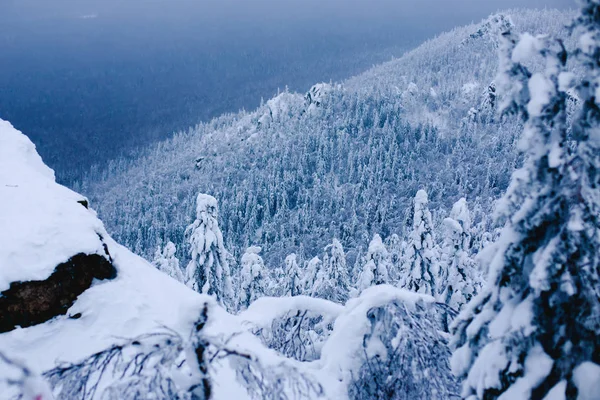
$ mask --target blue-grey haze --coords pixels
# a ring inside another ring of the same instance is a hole
[[[406,49],[437,33],[483,17],[497,9],[518,6],[566,8],[572,4],[567,0],[491,1],[469,0],[402,0],[325,0],[252,0],[170,0],[88,1],[0,0],[0,118],[8,119],[32,138],[46,162],[56,170],[60,181],[71,182],[93,164],[100,164],[135,147],[168,137],[172,132],[223,113],[256,107],[262,97],[267,98],[286,86],[295,91],[306,91],[314,82],[344,79],[376,63],[399,55]]]

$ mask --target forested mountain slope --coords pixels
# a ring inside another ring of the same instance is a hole
[[[227,247],[237,255],[247,245],[260,244],[268,265],[282,264],[286,254],[296,252],[308,259],[319,252],[334,237],[338,238],[353,259],[375,233],[386,236],[405,233],[413,196],[421,188],[428,192],[435,224],[446,218],[453,203],[465,196],[475,219],[475,237],[490,229],[490,215],[494,201],[506,188],[511,174],[518,162],[515,142],[521,127],[514,120],[498,121],[495,111],[497,102],[494,82],[497,66],[497,35],[502,24],[515,24],[515,30],[567,37],[565,27],[572,14],[553,10],[515,10],[496,15],[481,23],[459,28],[431,40],[400,58],[379,66],[341,84],[319,84],[305,95],[285,92],[266,102],[255,111],[226,115],[190,129],[143,151],[137,159],[112,162],[105,170],[94,172],[75,188],[89,197],[113,236],[136,252],[150,258],[157,247],[170,240],[177,245],[179,258],[187,258],[184,230],[193,220],[197,192],[209,193],[218,199],[221,212],[219,221]]]

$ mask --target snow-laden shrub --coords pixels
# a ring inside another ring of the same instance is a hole
[[[77,363],[60,365],[43,374],[53,388],[55,396],[62,400],[80,399],[125,400],[181,400],[185,399],[204,400],[211,398],[214,384],[212,379],[225,368],[233,369],[238,382],[247,391],[251,398],[272,399],[292,399],[319,398],[322,393],[322,387],[313,377],[300,370],[298,363],[278,356],[273,352],[265,348],[249,333],[235,328],[216,336],[206,330],[207,325],[214,323],[218,313],[216,305],[212,299],[204,305],[187,338],[168,328],[158,332],[151,332],[130,340],[122,341]]]
[[[302,296],[275,298],[264,297],[256,301],[240,316],[249,327],[253,333],[259,337],[264,345],[276,351],[286,357],[301,361],[312,361],[320,358],[322,346],[329,337],[333,329],[333,323],[344,307],[326,300]]]
[[[459,384],[451,373],[449,362],[450,352],[444,335],[440,331],[437,305],[433,297],[419,294],[387,285],[380,285],[365,289],[358,298],[350,300],[342,313],[336,320],[333,333],[323,348],[321,360],[323,370],[329,374],[332,380],[327,394],[336,398],[367,399],[446,399],[459,392]]]
[[[371,326],[370,332],[364,336],[363,355],[363,363],[354,378],[349,389],[349,398],[354,399],[448,399],[451,395],[459,392],[458,382],[451,373],[449,363],[450,352],[445,339],[438,330],[437,318],[430,308],[420,303],[412,309],[402,302],[394,301],[383,306],[371,309],[367,314]]]

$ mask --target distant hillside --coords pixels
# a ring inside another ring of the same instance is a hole
[[[521,128],[514,121],[500,122],[495,115],[497,99],[493,82],[497,64],[496,46],[497,26],[510,21],[497,15],[481,23],[459,28],[430,40],[398,59],[378,66],[341,84],[322,84],[314,86],[306,95],[284,92],[263,104],[256,111],[225,115],[192,128],[145,150],[134,160],[114,161],[106,170],[94,172],[76,189],[88,195],[113,236],[139,254],[151,258],[157,246],[169,239],[177,244],[179,258],[187,258],[184,231],[193,219],[195,194],[205,191],[220,201],[220,224],[229,249],[238,255],[241,248],[253,244],[262,245],[267,264],[276,265],[290,252],[297,252],[306,257],[316,256],[333,237],[340,239],[352,259],[376,232],[385,237],[393,233],[403,235],[412,198],[418,189],[427,189],[435,221],[446,217],[453,202],[464,196],[475,215],[475,237],[489,229],[493,202],[506,188],[511,173],[519,161],[514,145]],[[553,10],[517,10],[504,13],[520,31],[568,36],[564,25],[570,20],[571,14]]]

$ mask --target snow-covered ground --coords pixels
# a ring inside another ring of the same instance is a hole
[[[326,391],[310,397],[344,397],[351,373],[358,368],[363,335],[369,330],[368,310],[391,301],[402,301],[410,305],[419,300],[432,301],[427,298],[388,286],[368,289],[346,307],[324,300],[300,296],[281,299],[260,299],[239,316],[230,315],[217,305],[212,297],[199,294],[163,273],[110,238],[92,210],[79,203],[85,198],[56,183],[52,170],[45,166],[28,138],[5,121],[0,121],[0,289],[7,289],[12,282],[48,279],[56,265],[79,253],[106,255],[103,246],[107,245],[111,261],[118,273],[113,280],[96,281],[78,297],[66,314],[55,317],[45,323],[0,334],[0,353],[24,363],[35,371],[44,372],[56,367],[57,363],[75,363],[114,345],[150,332],[156,332],[167,328],[187,339],[207,304],[209,312],[208,324],[202,329],[206,336],[226,341],[228,348],[251,354],[265,367],[276,372],[283,368],[303,374]],[[302,310],[308,310],[323,317],[326,324],[334,326],[331,336],[336,339],[324,343],[322,360],[307,363],[285,358],[260,344],[260,339],[250,332],[257,327],[268,329],[271,322]],[[248,394],[236,378],[236,372],[225,361],[212,367],[214,399],[245,398]],[[14,395],[14,391],[0,386],[0,398]]]
[[[45,323],[0,334],[0,352],[21,360],[35,370],[44,371],[55,367],[57,362],[76,362],[121,340],[168,327],[187,337],[204,304],[213,300],[197,293],[159,271],[147,262],[112,240],[94,213],[78,202],[84,200],[82,196],[56,183],[53,171],[44,165],[30,140],[7,122],[0,120],[0,290],[7,290],[11,282],[38,280],[44,280],[50,276],[57,264],[67,261],[71,256],[80,253],[105,255],[102,240],[107,245],[118,276],[111,281],[97,281],[77,299],[66,315],[56,317]],[[215,319],[221,326],[214,326],[215,332],[235,330],[236,318],[214,306]],[[229,398],[233,392],[239,399],[239,390],[231,383],[216,385],[216,398]],[[5,398],[6,391],[0,390],[0,398]],[[82,315],[76,319],[68,317],[77,314]],[[221,397],[219,390],[227,391]]]
[[[77,201],[85,201],[84,197],[54,182],[54,172],[43,163],[33,144],[25,135],[14,129],[10,123],[0,119],[0,291],[7,290],[11,282],[19,281],[44,280],[52,273],[57,264],[64,262],[77,253],[96,254],[105,255],[99,235],[104,237],[108,236],[103,226],[94,214]]]

